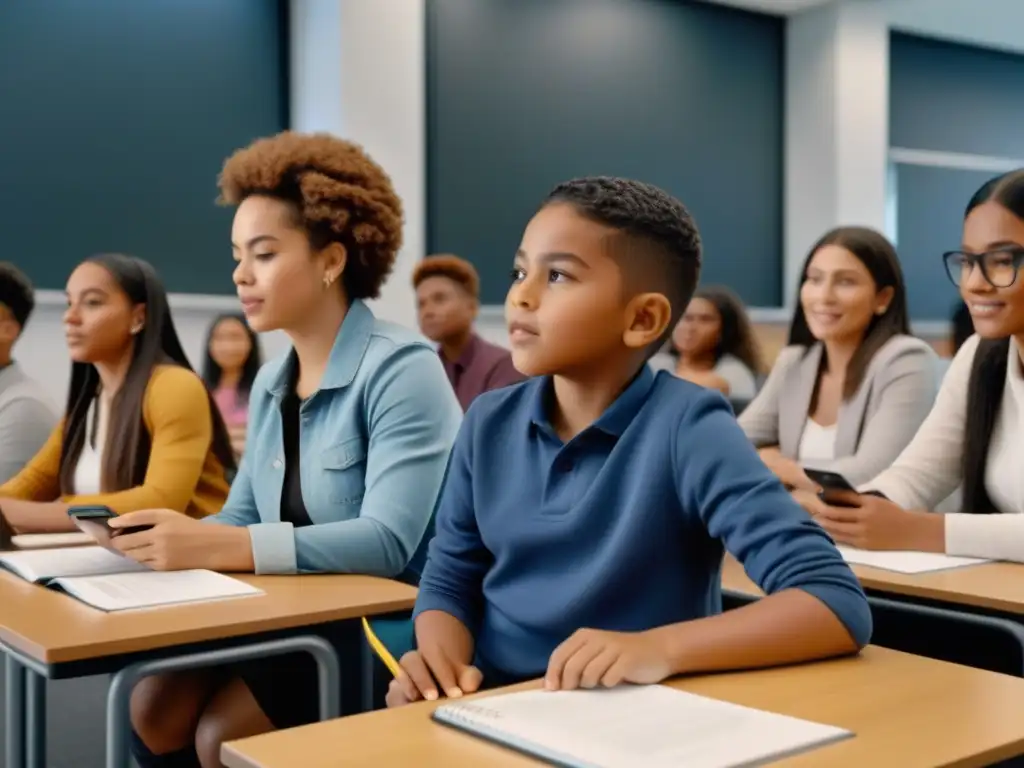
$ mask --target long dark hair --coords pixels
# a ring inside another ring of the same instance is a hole
[[[759,345],[741,299],[729,289],[723,286],[709,286],[697,290],[692,298],[705,300],[713,305],[720,318],[720,331],[718,341],[713,352],[715,364],[725,355],[730,355],[740,360],[753,374],[762,373],[762,359]],[[678,351],[671,344],[670,349],[673,354],[678,355]]]
[[[985,481],[990,441],[999,412],[1007,376],[1010,341],[1008,337],[1000,339],[983,339],[979,341],[973,361],[968,387],[962,469],[963,479],[962,512],[989,514],[998,512],[985,487]],[[1024,170],[1018,170],[994,178],[984,184],[969,201],[965,210],[965,218],[977,207],[988,202],[995,202],[1018,218],[1024,221]]]
[[[798,293],[806,279],[809,265],[815,254],[826,245],[836,245],[849,251],[868,269],[878,291],[892,287],[893,296],[884,313],[872,317],[861,343],[851,359],[845,377],[843,391],[844,400],[852,397],[859,387],[874,355],[895,335],[910,335],[905,284],[900,262],[893,246],[885,237],[876,231],[865,227],[840,227],[827,232],[810,250],[801,271]],[[809,350],[817,341],[809,329],[802,303],[798,300],[790,329],[789,344],[804,346]]]
[[[151,449],[151,438],[143,419],[143,399],[154,368],[160,365],[176,365],[192,370],[171,318],[166,292],[156,272],[149,263],[137,258],[116,254],[103,254],[86,260],[107,270],[134,305],[145,304],[145,321],[142,329],[135,337],[131,362],[122,385],[112,401],[101,471],[101,489],[105,492],[126,490],[144,483]],[[98,392],[100,382],[98,373],[93,364],[76,362],[72,366],[64,423],[59,475],[62,495],[73,495],[75,468],[86,438],[89,409]],[[236,467],[227,430],[212,397],[208,395],[213,431],[212,449],[230,476]]]
[[[237,388],[237,405],[242,406],[248,403],[253,383],[262,363],[261,351],[257,335],[249,326],[243,314],[239,313],[225,313],[216,317],[209,327],[205,345],[205,355],[202,370],[202,377],[208,389],[212,391],[219,387],[223,372],[220,365],[213,359],[210,348],[214,333],[221,323],[228,320],[237,321],[244,328],[250,343],[250,350],[242,366],[241,373]]]
[[[965,302],[961,301],[956,307],[952,316],[952,338],[953,354],[959,351],[960,347],[974,334],[974,329],[973,322],[968,308]]]

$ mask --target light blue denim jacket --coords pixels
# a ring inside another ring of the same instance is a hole
[[[444,479],[449,454],[461,422],[462,412],[436,352],[423,338],[403,327],[377,320],[365,303],[356,300],[350,308],[336,340],[319,390],[301,405],[300,460],[302,496],[313,525],[297,528],[280,519],[284,464],[281,400],[287,393],[295,360],[293,351],[262,366],[251,391],[245,454],[223,510],[206,521],[249,527],[256,574],[310,572],[357,573],[389,577],[401,576],[420,546]]]

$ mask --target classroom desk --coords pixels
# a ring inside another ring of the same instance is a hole
[[[339,663],[333,648],[321,638],[304,630],[315,625],[412,609],[416,588],[384,579],[356,575],[238,576],[242,580],[264,590],[264,595],[120,613],[104,613],[64,594],[26,582],[10,574],[0,572],[0,645],[7,662],[7,768],[41,768],[45,763],[45,679],[62,679],[98,674],[113,674],[107,698],[107,767],[128,766],[128,702],[134,682],[149,674],[220,664],[261,656],[300,651],[311,653],[318,662],[321,684],[321,711],[338,715]]]
[[[1016,660],[1022,665],[1017,674],[1024,676],[1024,565],[1007,563],[987,563],[966,567],[920,574],[906,574],[858,565],[850,566],[860,581],[876,616],[885,612],[903,617],[901,622],[926,620],[948,622],[969,632],[998,633],[1020,650]],[[734,558],[727,554],[723,561],[721,586],[724,595],[745,600],[762,597],[763,593]],[[953,660],[984,666],[985,651],[980,648],[972,658],[957,657]],[[929,655],[932,651],[915,647],[908,649]],[[905,598],[893,601],[889,596]],[[940,653],[939,658],[953,658]],[[895,647],[904,647],[902,641]]]
[[[1024,564],[1000,563],[983,564],[921,574],[906,574],[858,565],[850,566],[866,590],[1006,613],[1024,615]],[[760,590],[746,575],[741,565],[728,554],[723,562],[722,587],[741,594],[762,596]]]
[[[793,768],[926,768],[982,766],[1024,754],[1024,721],[1018,716],[1024,705],[1024,680],[872,646],[856,657],[786,668],[697,677],[671,682],[673,687],[727,701],[843,727],[857,736],[772,764]],[[429,715],[438,703],[421,703],[400,709],[379,711],[227,743],[222,749],[222,760],[228,768],[338,768],[342,766],[416,766],[420,768],[517,768],[541,764],[527,757],[431,721]]]

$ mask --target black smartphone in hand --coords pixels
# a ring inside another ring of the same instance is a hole
[[[117,516],[110,508],[102,505],[80,505],[68,507],[68,515],[79,529],[93,537],[100,545],[110,548],[111,537],[147,530],[153,526],[136,526],[118,529],[109,528],[109,520]]]
[[[804,471],[808,478],[821,487],[820,498],[828,504],[836,506],[850,506],[847,502],[836,498],[836,493],[845,493],[860,494],[841,474],[835,472],[805,468]]]

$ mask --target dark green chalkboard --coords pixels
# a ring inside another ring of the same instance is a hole
[[[1024,101],[1018,96],[1024,92],[1024,56],[944,42],[893,32],[890,47],[890,142],[893,147],[1011,158],[1024,158]],[[911,315],[916,320],[947,320],[958,294],[945,276],[940,255],[961,245],[964,208],[976,190],[997,173],[963,168],[902,165],[896,167],[897,245],[906,276]]]
[[[172,292],[231,294],[230,211],[215,206],[217,174],[226,155],[258,136],[276,133],[287,125],[287,32],[285,0],[4,0],[0,2],[0,219],[1,259],[12,260],[25,269],[39,288],[62,289],[72,268],[86,256],[103,251],[127,252],[154,262]]]
[[[676,194],[693,211],[707,244],[703,281],[729,283],[751,305],[776,306],[781,302],[783,152],[784,19],[684,0],[427,0],[428,206],[428,246],[431,251],[453,252],[472,260],[480,271],[484,303],[501,303],[507,289],[510,264],[524,226],[547,191],[558,181],[581,175],[604,174],[631,176],[659,185]]]
[[[941,258],[944,252],[959,248],[962,240],[963,216],[967,203],[978,188],[995,174],[989,172],[911,165],[898,165],[896,174],[897,194],[897,248],[906,279],[910,314],[913,320],[947,320],[960,294],[947,277]]]
[[[1024,159],[1024,98],[1024,56],[897,33],[892,33],[890,48],[890,83],[889,96],[890,144],[898,147]]]

